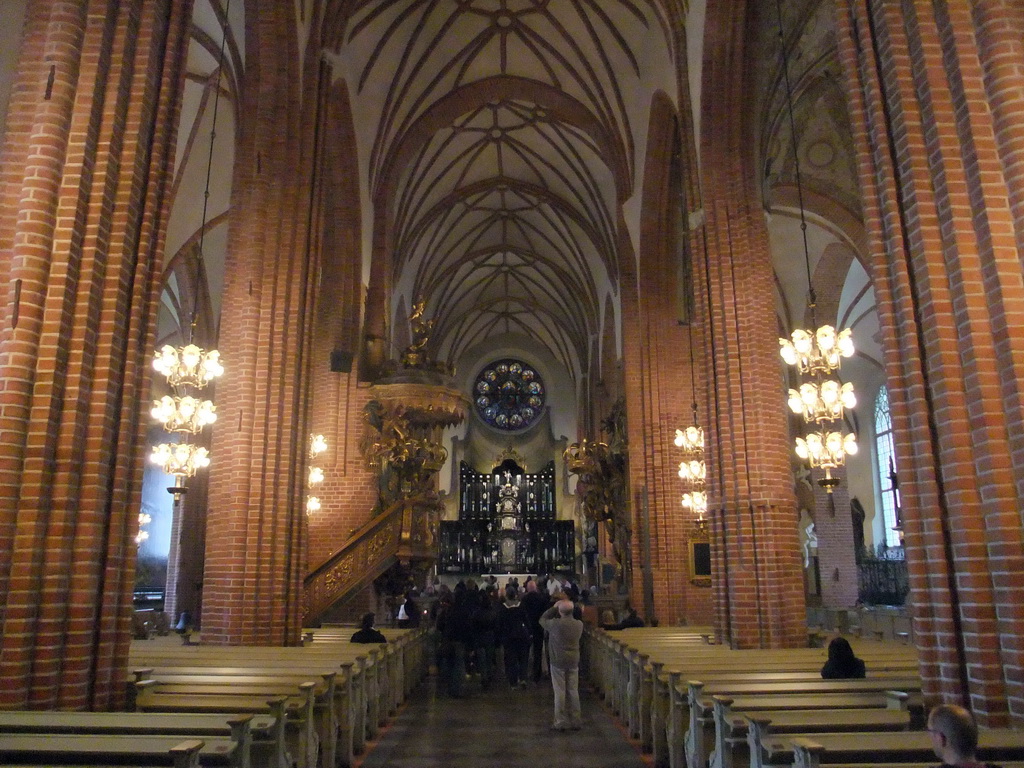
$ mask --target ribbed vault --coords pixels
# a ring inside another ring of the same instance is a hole
[[[434,353],[452,363],[488,337],[523,334],[560,361],[574,378],[587,367],[593,338],[600,336],[601,296],[618,301],[622,207],[640,185],[642,149],[651,95],[658,87],[675,94],[678,75],[668,12],[655,0],[583,0],[574,3],[543,0],[458,0],[454,2],[339,2],[325,4],[323,46],[336,54],[352,93],[353,111],[359,115],[358,141],[367,231],[374,231],[371,260],[385,259],[389,319],[421,296],[435,320]]]

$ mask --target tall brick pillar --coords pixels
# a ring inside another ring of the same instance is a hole
[[[5,295],[0,312],[0,378],[4,383],[0,444],[0,708],[111,708],[122,704],[131,617],[145,425],[142,414],[149,388],[149,368],[178,114],[191,3],[174,0],[92,1],[33,0],[29,5],[0,164],[0,284]]]
[[[629,441],[629,476],[635,520],[633,524],[631,602],[647,619],[670,625],[707,622],[711,603],[708,587],[692,584],[689,541],[696,528],[694,516],[681,507],[682,484],[677,473],[682,454],[674,444],[675,430],[691,424],[692,383],[703,384],[704,370],[691,371],[690,344],[699,344],[699,319],[680,316],[681,292],[689,290],[680,277],[678,264],[688,254],[684,212],[689,193],[684,193],[684,184],[696,186],[689,152],[684,153],[678,115],[665,93],[657,93],[652,102],[644,176],[639,259],[629,254],[622,256],[623,353],[626,378],[627,425]]]
[[[1019,599],[1024,562],[1020,509],[1024,487],[1024,279],[1020,255],[1022,171],[1020,161],[1021,50],[1024,27],[1017,4],[985,0],[974,3],[837,0],[837,25],[856,147],[892,410],[915,629],[927,698],[968,703],[983,725],[1024,724],[1024,603]]]
[[[716,634],[737,648],[805,646],[806,624],[802,567],[797,531],[798,513],[793,491],[774,307],[773,274],[765,223],[751,180],[757,177],[750,148],[756,143],[744,133],[748,123],[738,117],[747,109],[744,42],[746,2],[727,2],[708,4],[702,93],[715,95],[703,103],[701,139],[706,248],[698,260],[698,310],[707,320],[704,358],[709,364],[710,388],[708,450],[708,486],[713,562]]]
[[[302,579],[305,574],[307,537],[304,508],[312,378],[312,332],[315,322],[320,253],[309,225],[322,221],[321,176],[314,170],[322,160],[317,128],[330,76],[315,55],[305,56],[306,70],[300,74],[294,6],[275,3],[250,8],[247,16],[245,80],[237,111],[242,128],[237,149],[219,345],[226,372],[217,387],[218,418],[212,440],[202,612],[203,640],[215,644],[289,645],[300,642]]]
[[[815,506],[814,519],[820,577],[820,592],[822,605],[827,608],[842,609],[854,607],[859,597],[858,571],[853,533],[853,525],[850,509],[850,498],[845,469],[833,470],[832,475],[842,481],[829,495],[816,481],[825,475],[821,470],[813,470],[812,477]]]

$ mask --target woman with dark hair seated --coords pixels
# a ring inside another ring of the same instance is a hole
[[[375,614],[371,612],[365,614],[362,619],[361,625],[361,629],[352,635],[350,642],[357,643],[386,643],[387,639],[384,635],[374,628]]]
[[[866,670],[864,661],[855,656],[854,652],[848,640],[843,637],[835,637],[828,646],[828,659],[822,668],[821,673],[822,678],[833,679],[865,678]]]

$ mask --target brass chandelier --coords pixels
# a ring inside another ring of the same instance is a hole
[[[313,494],[315,488],[323,482],[325,478],[324,470],[320,467],[315,465],[310,465],[308,469],[307,484],[310,491],[306,499],[306,514],[310,515],[320,510],[322,506],[320,498]],[[309,458],[315,461],[319,455],[327,450],[328,446],[326,440],[322,434],[311,434],[309,444]]]
[[[210,464],[209,450],[197,443],[196,437],[217,418],[216,409],[212,401],[203,397],[203,390],[224,372],[217,349],[205,349],[194,342],[199,310],[200,291],[196,289],[193,301],[186,341],[181,347],[167,344],[156,351],[153,361],[153,369],[165,378],[170,392],[153,402],[151,415],[168,433],[179,436],[177,440],[160,443],[152,448],[149,460],[175,479],[175,484],[167,490],[174,495],[176,504],[187,490],[185,481]],[[203,268],[203,249],[208,222],[208,207],[219,101],[221,92],[219,80],[222,76],[226,48],[227,24],[225,20],[216,75],[218,79],[213,107],[201,224],[196,252],[197,266],[196,274],[201,279]],[[136,541],[141,542],[149,535],[141,529]],[[149,521],[140,516],[140,527]],[[230,7],[228,0],[225,17]]]
[[[789,390],[788,404],[792,412],[801,417],[807,432],[795,438],[795,453],[813,469],[823,469],[825,475],[818,482],[829,494],[840,481],[832,475],[832,471],[844,466],[846,457],[857,452],[856,436],[844,430],[845,410],[856,406],[853,383],[843,383],[839,377],[842,358],[849,358],[855,353],[851,332],[848,328],[838,332],[830,325],[816,326],[816,295],[813,286],[796,133],[791,82],[789,76],[780,0],[776,0],[779,25],[780,56],[785,85],[805,264],[808,288],[808,307],[812,330],[795,329],[790,339],[780,338],[780,353],[785,363],[796,368],[800,383],[798,388]]]
[[[696,392],[693,347],[693,340],[691,335],[689,354],[690,359],[692,424],[684,429],[677,429],[674,444],[683,450],[684,458],[679,465],[678,475],[684,482],[684,492],[681,498],[683,508],[696,515],[699,527],[704,525],[704,517],[707,511],[705,444],[705,431],[699,424]]]

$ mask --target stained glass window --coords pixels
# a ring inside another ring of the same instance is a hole
[[[519,360],[505,359],[493,362],[485,367],[475,379],[473,395],[478,415],[488,424],[498,429],[512,431],[523,429],[535,423],[541,414],[545,399],[545,389],[541,378],[535,369]]]
[[[896,503],[899,493],[893,488],[892,475],[895,470],[895,455],[893,431],[887,391],[883,385],[879,390],[875,403],[875,426],[877,466],[885,532],[885,545],[891,547],[900,545],[899,536],[896,530]]]

